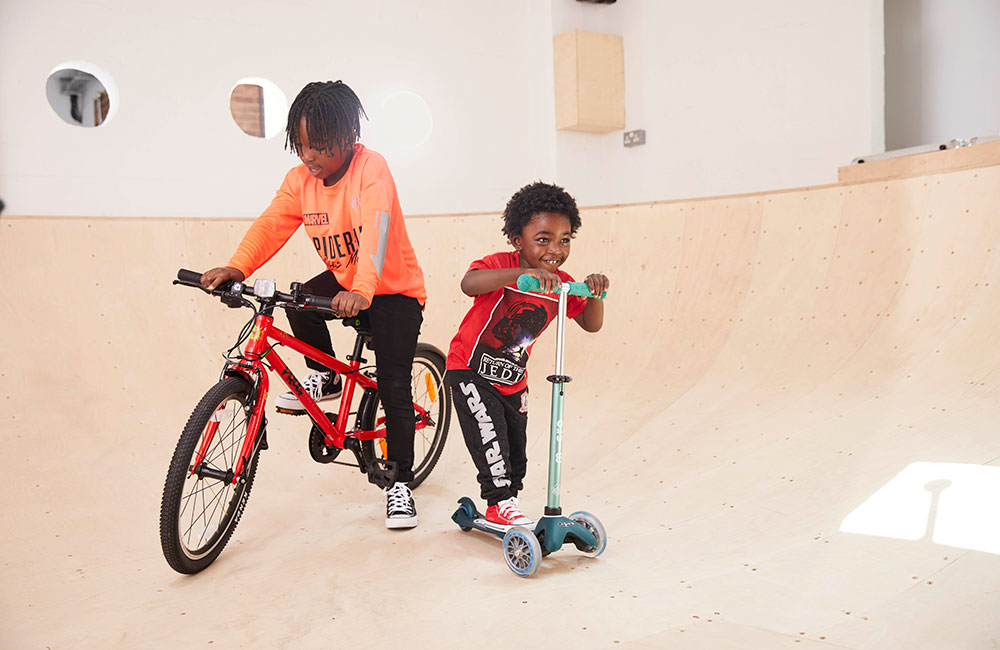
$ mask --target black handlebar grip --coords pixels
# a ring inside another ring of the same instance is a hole
[[[307,294],[302,295],[304,305],[310,307],[316,307],[328,309],[331,309],[332,299],[327,297],[318,296]]]
[[[200,284],[202,273],[192,271],[185,269],[179,269],[177,273],[177,279],[182,282],[192,284]]]

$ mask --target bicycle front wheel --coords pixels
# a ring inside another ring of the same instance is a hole
[[[407,484],[412,490],[421,484],[435,467],[442,453],[447,436],[451,411],[451,395],[444,384],[445,362],[443,354],[430,344],[418,343],[411,369],[411,390],[415,408],[416,430],[414,440],[414,479]],[[371,408],[360,416],[362,429],[372,430],[385,427],[385,414],[380,400],[377,395]],[[385,438],[372,441],[362,441],[363,453],[386,458]]]
[[[233,478],[248,431],[252,406],[249,402],[252,385],[241,377],[226,377],[208,391],[193,411],[177,443],[165,481],[160,514],[160,535],[163,554],[169,565],[180,573],[191,574],[201,571],[214,561],[230,539],[245,507],[254,478],[262,440],[265,436],[263,423],[248,458],[243,458],[244,469],[241,477]]]

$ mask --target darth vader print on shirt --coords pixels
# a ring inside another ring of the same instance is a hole
[[[520,383],[525,378],[525,367],[530,353],[530,349],[536,339],[557,314],[558,302],[548,299],[534,296],[507,289],[493,311],[475,346],[469,367],[492,383],[509,386]]]

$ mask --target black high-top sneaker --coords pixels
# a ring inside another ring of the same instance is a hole
[[[329,371],[309,374],[301,383],[303,388],[317,403],[338,398],[342,393],[342,383],[338,374]],[[276,397],[275,404],[278,411],[282,413],[297,415],[305,414],[305,411],[296,395],[290,391]]]
[[[386,511],[386,527],[391,529],[398,528],[412,528],[418,526],[418,519],[411,490],[403,482],[397,482],[392,486],[383,490],[387,500]]]

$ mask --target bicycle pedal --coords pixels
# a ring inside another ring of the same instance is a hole
[[[306,413],[305,409],[295,410],[284,409],[277,406],[275,408],[278,413],[283,414],[290,415],[294,415],[298,416],[307,414]]]
[[[367,469],[368,481],[383,489],[391,486],[396,483],[398,472],[398,464],[394,461],[390,461],[380,458],[374,458]]]

